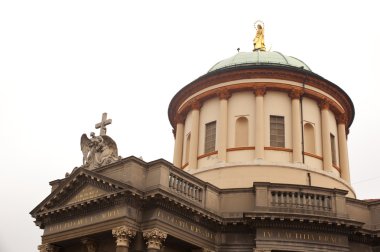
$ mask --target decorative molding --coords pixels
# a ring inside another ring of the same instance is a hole
[[[344,113],[340,113],[342,114],[337,115],[336,118],[338,124],[344,124],[346,125],[348,120],[346,114]]]
[[[266,87],[264,86],[258,86],[260,87],[256,87],[255,86],[254,91],[255,96],[264,96],[266,93]]]
[[[291,99],[300,99],[301,95],[302,96],[304,92],[300,89],[298,89],[292,88],[289,93],[290,94],[288,94]]]
[[[323,98],[318,104],[321,110],[326,109],[330,109],[330,102],[325,98]]]
[[[157,228],[152,228],[154,229],[144,230],[143,232],[143,236],[145,240],[147,240],[146,244],[148,249],[155,249],[160,250],[162,246],[162,244],[165,240],[167,237],[167,233]]]
[[[52,244],[43,244],[38,246],[38,250],[41,252],[58,252],[60,249],[61,248],[57,246]]]
[[[248,146],[244,147],[239,147],[227,148],[227,152],[239,151],[246,150],[255,150],[255,146]]]
[[[219,151],[212,151],[214,152],[209,152],[204,154],[197,157],[197,160],[201,159],[205,157],[211,156],[219,153],[217,152]]]
[[[307,152],[303,152],[304,155],[319,159],[319,160],[323,161],[323,157],[316,155],[312,153]]]
[[[119,247],[129,247],[130,242],[136,235],[136,230],[133,229],[124,225],[125,226],[120,226],[113,229],[112,230],[112,234],[116,239],[116,246]]]
[[[269,150],[278,151],[293,152],[293,149],[281,147],[274,147],[270,146],[268,147],[264,147],[264,150]]]
[[[340,174],[341,172],[340,166],[339,168],[336,164],[332,164],[333,168],[334,167]]]
[[[185,120],[186,120],[186,116],[185,116],[182,114],[177,114],[175,118],[175,123],[177,124],[182,123],[180,124],[184,124]]]
[[[228,100],[232,95],[230,91],[227,89],[222,89],[218,91],[219,100],[220,98],[221,100],[224,99]]]
[[[212,72],[200,77],[183,88],[174,96],[170,103],[168,112],[170,121],[173,127],[175,114],[180,110],[186,114],[189,108],[186,100],[190,97],[199,92],[219,84],[246,79],[256,79],[260,78],[273,79],[278,79],[300,83],[304,83],[306,88],[304,95],[317,101],[321,100],[324,96],[320,91],[330,94],[337,102],[333,101],[333,112],[337,114],[343,112],[347,113],[348,121],[348,126],[352,123],[354,115],[354,109],[353,104],[350,98],[340,87],[316,74],[310,72],[305,82],[305,73],[296,70],[273,67],[268,67],[263,68],[241,69],[237,69],[225,71]],[[265,85],[267,90],[284,91],[288,91],[296,86],[282,83],[267,82],[263,83],[253,82],[251,83],[245,83],[230,85],[228,87],[229,92],[243,91],[247,91],[251,90],[259,85]],[[206,100],[216,96],[216,91],[221,88],[217,88],[206,91],[196,97]]]
[[[183,169],[186,168],[189,164],[189,162],[187,162],[183,165],[182,166],[181,168]]]
[[[198,110],[200,109],[202,105],[201,101],[197,99],[193,99],[191,102],[191,109],[194,110]]]

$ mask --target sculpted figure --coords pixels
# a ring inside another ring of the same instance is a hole
[[[254,44],[254,50],[252,51],[258,51],[256,50],[264,51],[266,50],[265,46],[264,37],[264,29],[262,25],[261,24],[257,24],[256,28],[257,30],[256,35],[253,42]]]
[[[119,159],[118,154],[117,146],[113,139],[106,135],[99,136],[95,136],[95,133],[92,132],[90,135],[92,137],[89,139],[86,134],[83,134],[81,138],[81,148],[83,155],[83,166],[89,169],[93,169],[101,166],[107,164],[111,163]]]

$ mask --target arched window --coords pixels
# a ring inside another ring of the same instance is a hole
[[[189,157],[190,145],[191,133],[188,133],[186,137],[185,153],[185,164],[189,162]]]
[[[304,126],[304,151],[310,153],[315,154],[315,137],[314,126],[310,123],[305,123]]]
[[[240,117],[236,120],[235,131],[235,147],[244,147],[248,146],[248,119],[245,117]]]

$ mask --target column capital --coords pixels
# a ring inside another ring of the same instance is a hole
[[[136,235],[136,230],[133,229],[124,225],[122,226],[117,227],[113,229],[112,230],[112,234],[116,239],[116,246],[120,246],[129,247],[129,244],[132,238],[133,239]]]
[[[174,119],[175,123],[175,124],[182,123],[182,125],[185,121],[186,117],[182,114],[177,114]]]
[[[325,98],[321,100],[318,105],[319,105],[319,106],[321,110],[325,109],[329,109],[330,108],[330,104],[326,98]]]
[[[157,228],[152,228],[154,229],[144,230],[143,232],[143,236],[145,240],[147,240],[146,244],[148,249],[155,249],[160,250],[162,246],[162,244],[165,240],[167,237],[167,233]]]
[[[60,249],[61,248],[55,245],[49,244],[43,244],[38,246],[38,250],[41,252],[58,252]]]
[[[337,114],[336,119],[338,124],[347,124],[348,120],[346,114],[344,113],[342,113],[338,115]]]
[[[289,93],[290,94],[288,94],[291,99],[300,99],[300,98],[303,94],[304,92],[300,89],[293,88]]]
[[[86,247],[87,251],[88,252],[96,252],[97,248],[97,242],[96,244],[95,240],[88,238],[85,238],[81,239],[82,244]]]
[[[264,96],[266,93],[266,87],[264,86],[259,86],[261,87],[256,87],[254,88],[254,92],[255,96]]]
[[[202,105],[200,101],[196,99],[193,99],[191,102],[191,109],[195,110],[199,110],[200,109]]]
[[[224,100],[223,99],[227,100],[232,96],[231,92],[227,89],[222,89],[218,91],[217,94],[220,100]]]

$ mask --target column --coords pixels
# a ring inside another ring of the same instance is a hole
[[[60,247],[50,244],[43,244],[38,246],[38,250],[41,252],[58,252],[60,249]]]
[[[136,236],[136,230],[134,230],[124,225],[125,226],[122,226],[112,229],[112,234],[116,239],[116,252],[128,252],[131,240]]]
[[[219,126],[218,135],[218,154],[219,160],[223,162],[227,162],[227,150],[228,128],[228,100],[231,96],[231,95],[228,90],[221,90],[219,94],[220,103],[219,108],[219,115],[218,128]]]
[[[348,156],[347,139],[346,130],[347,118],[345,114],[340,114],[337,119],[338,127],[338,136],[339,158],[341,174],[341,177],[349,183],[350,183],[349,158],[348,160]]]
[[[199,125],[200,109],[201,105],[199,101],[194,101],[192,104],[192,108],[191,113],[192,119],[191,124],[192,122],[191,131],[190,145],[189,158],[189,168],[192,169],[196,169],[197,167],[198,148],[199,136]]]
[[[325,99],[321,101],[319,105],[321,110],[322,130],[322,139],[323,159],[323,169],[326,171],[332,171],[332,162],[331,145],[330,140],[329,119],[329,103]]]
[[[302,94],[301,90],[294,89],[289,93],[290,99],[291,97],[292,113],[292,133],[293,155],[293,162],[296,163],[302,163],[303,159],[302,158],[302,128],[300,104],[300,98]]]
[[[143,236],[146,241],[147,248],[147,252],[156,252],[160,250],[163,244],[163,243],[167,237],[167,233],[157,228],[152,228],[154,229],[144,230],[143,232]]]
[[[176,118],[176,129],[174,154],[173,161],[174,166],[181,168],[182,166],[183,146],[184,134],[184,122],[185,118],[181,115],[178,115]]]
[[[264,96],[267,90],[263,87],[259,87],[254,90],[254,92],[256,97],[256,101],[255,122],[255,149],[256,159],[264,159],[264,142],[265,138],[264,133],[264,121],[265,123],[264,116]]]
[[[86,249],[85,251],[88,252],[96,252],[97,250],[97,245],[95,241],[95,240],[88,238],[83,238],[81,241],[83,245],[84,245]]]

